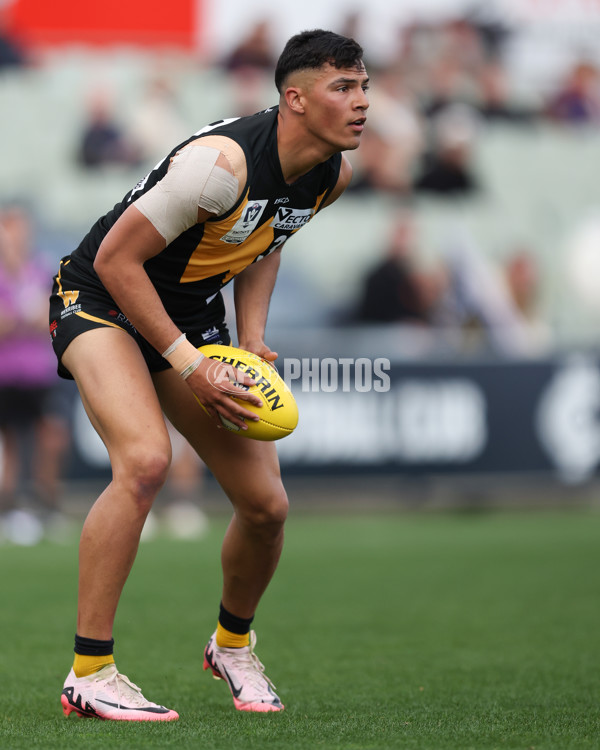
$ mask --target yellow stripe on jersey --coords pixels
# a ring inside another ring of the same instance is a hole
[[[187,265],[180,279],[180,283],[191,283],[226,273],[223,283],[224,285],[273,245],[275,238],[275,229],[271,226],[274,216],[270,217],[261,225],[254,229],[253,221],[259,222],[268,201],[248,201],[248,192],[240,205],[226,220],[215,222],[205,222],[203,238],[190,257]],[[312,209],[304,209],[301,211],[316,213],[326,193],[326,190],[318,196]],[[256,206],[257,215],[244,223],[248,209],[252,210]],[[302,227],[290,229],[280,236],[286,239]],[[237,242],[232,241],[238,236],[244,238]],[[231,241],[222,240],[228,236]]]
[[[107,326],[116,328],[123,331],[122,327],[116,324],[98,317],[93,316],[87,313],[80,311],[74,313],[78,316],[91,321],[100,323]]]

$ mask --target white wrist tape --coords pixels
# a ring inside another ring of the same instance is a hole
[[[187,334],[183,333],[163,352],[161,356],[168,359],[168,358],[182,342],[186,340],[186,335]]]
[[[197,368],[204,357],[193,344],[188,341],[185,334],[181,334],[165,351],[162,355],[183,379],[187,379]]]
[[[185,369],[180,372],[180,376],[185,380],[197,369],[201,362],[204,358],[204,355],[199,353],[196,359],[188,365]]]

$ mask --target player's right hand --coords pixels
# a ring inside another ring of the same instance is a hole
[[[250,376],[238,369],[228,364],[205,357],[196,369],[186,380],[201,404],[218,426],[222,426],[220,415],[245,431],[247,427],[244,420],[258,421],[258,415],[244,408],[237,400],[247,401],[257,406],[262,406],[262,400],[256,395],[248,391],[248,387],[254,385],[255,381]]]

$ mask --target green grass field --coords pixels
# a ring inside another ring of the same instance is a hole
[[[246,715],[235,711],[227,689],[201,669],[203,647],[215,624],[220,588],[219,549],[226,520],[214,517],[208,537],[200,542],[153,541],[143,545],[122,600],[115,636],[118,667],[144,689],[145,695],[180,711],[180,721],[162,725],[102,722],[63,717],[58,696],[70,664],[75,615],[76,542],[62,546],[44,543],[34,548],[0,546],[0,748],[209,748],[222,749],[395,748],[426,750],[508,748],[531,749],[600,748],[600,515],[591,511],[539,512],[528,513],[291,515],[284,557],[255,622],[259,641],[257,650],[287,707],[282,714]]]

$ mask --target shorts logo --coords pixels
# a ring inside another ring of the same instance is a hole
[[[49,330],[52,338],[56,338],[56,332],[58,325],[57,321],[55,320],[54,320],[50,323]]]
[[[276,229],[284,231],[294,231],[299,229],[305,225],[311,218],[314,212],[314,208],[304,209],[298,209],[283,207],[279,207],[275,216],[270,226]]]
[[[219,329],[215,326],[212,327],[201,333],[202,338],[205,343],[215,343],[221,339],[221,335]]]
[[[65,308],[67,308],[75,304],[77,300],[79,295],[79,291],[75,290],[62,290],[58,292],[58,295],[63,301]]]
[[[81,304],[74,304],[72,303],[65,307],[61,312],[60,316],[61,320],[62,320],[74,314],[80,313],[82,308]]]
[[[137,334],[137,330],[129,320],[122,312],[112,309],[108,310],[108,316],[115,318],[118,323],[123,324],[127,326],[132,329]]]
[[[267,204],[268,200],[260,200],[249,203],[244,209],[241,217],[226,235],[222,236],[220,240],[231,244],[238,244],[247,239],[256,228]]]

